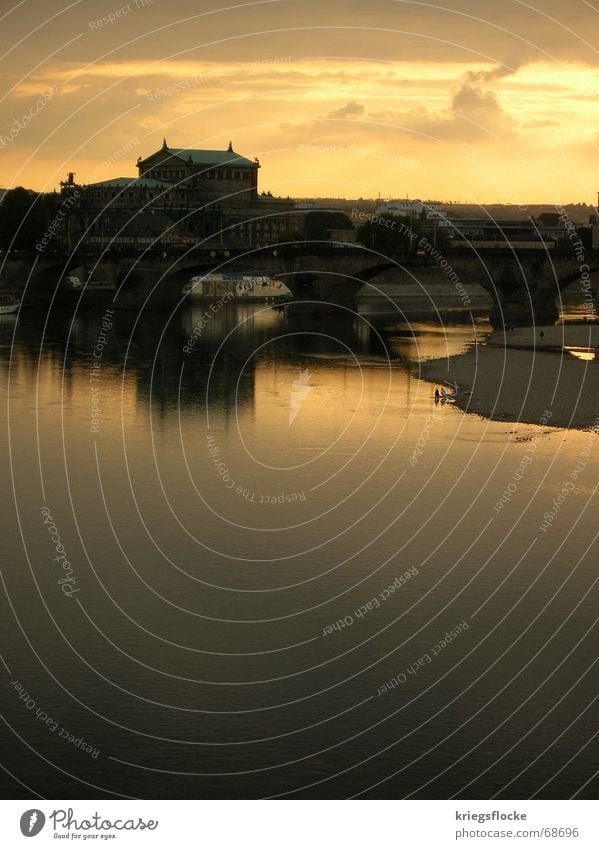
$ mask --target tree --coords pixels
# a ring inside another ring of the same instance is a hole
[[[364,246],[385,254],[389,254],[407,249],[416,242],[419,234],[417,224],[406,217],[386,215],[376,218],[365,223],[358,229],[357,238]]]
[[[426,244],[433,245],[438,248],[447,246],[446,228],[433,225],[423,216],[417,216],[412,219],[405,216],[392,216],[386,215],[367,222],[358,229],[357,238],[363,245],[384,254],[407,251],[417,251],[420,240],[426,238]]]
[[[338,211],[317,210],[306,214],[304,226],[304,237],[306,241],[325,241],[330,240],[330,232],[333,230],[351,230],[354,226],[346,214]]]
[[[39,195],[22,187],[18,187],[6,191],[0,203],[0,250],[35,250],[35,245],[44,235],[52,220],[55,204],[50,195]]]

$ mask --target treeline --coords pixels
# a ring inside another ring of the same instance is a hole
[[[54,218],[60,199],[56,194],[40,194],[21,187],[6,190],[0,201],[0,250],[5,251],[34,251],[38,242],[43,238]]]
[[[357,240],[365,246],[384,254],[391,254],[397,251],[416,251],[422,238],[428,245],[433,240],[436,247],[440,248],[447,244],[447,235],[444,228],[436,228],[432,233],[425,217],[417,215],[413,217],[385,215],[380,216],[368,215],[370,219],[360,226],[357,231]]]

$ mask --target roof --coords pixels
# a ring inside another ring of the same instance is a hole
[[[486,218],[460,218],[452,217],[445,220],[451,225],[459,226],[483,226],[489,228],[496,228],[509,229],[517,227],[522,227],[533,228],[530,219],[508,219]]]
[[[557,227],[562,225],[560,214],[556,212],[544,212],[537,217],[537,222],[538,222],[546,226],[553,226]]]
[[[162,151],[167,151],[172,154],[186,160],[191,157],[192,163],[200,165],[230,165],[257,168],[257,162],[249,160],[232,150],[227,150],[223,151],[217,150],[187,149],[181,149],[165,146],[141,161],[144,161]]]
[[[167,181],[146,178],[128,177],[119,177],[86,185],[87,188],[113,188],[117,189],[138,188],[168,189],[176,185]]]

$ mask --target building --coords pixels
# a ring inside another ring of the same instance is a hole
[[[557,247],[568,246],[569,232],[564,220],[556,212],[542,212],[536,219],[531,217],[524,219],[496,219],[490,216],[478,219],[458,218],[447,218],[447,223],[451,229],[447,234],[455,240],[463,240],[478,243],[491,242],[527,243],[533,246]],[[588,225],[575,224],[576,232],[580,235],[589,229]]]
[[[139,158],[137,162],[139,180],[151,180],[168,184],[176,194],[187,194],[191,203],[200,206],[211,200],[218,201],[226,198],[227,206],[246,206],[256,202],[258,195],[258,170],[260,166],[258,159],[251,161],[236,153],[230,143],[227,151],[201,150],[187,150],[168,147],[165,138],[162,148],[145,159]]]
[[[248,248],[266,246],[302,236],[303,214],[296,210],[293,199],[282,199],[258,191],[259,161],[247,159],[234,151],[231,143],[226,151],[170,148],[165,139],[161,148],[148,156],[137,160],[138,177],[121,177],[84,185],[75,184],[73,172],[61,186],[62,193],[76,199],[70,210],[67,237],[70,246],[78,242],[91,246],[127,249],[154,245],[159,248],[188,247],[192,245]]]
[[[544,239],[542,235],[537,229],[532,219],[495,219],[491,217],[477,218],[451,218],[447,217],[446,222],[448,228],[445,232],[447,237],[455,244],[462,242],[471,243],[479,247],[518,243],[522,246],[541,246],[553,247],[553,241]]]
[[[440,203],[435,201],[423,201],[419,199],[412,199],[383,201],[379,202],[376,207],[375,214],[379,216],[384,216],[384,215],[408,218],[412,220],[419,219],[425,219],[428,221],[438,219],[443,219],[447,217],[447,213],[443,211]]]

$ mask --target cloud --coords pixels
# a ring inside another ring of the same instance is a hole
[[[351,101],[344,106],[330,113],[327,117],[334,119],[355,119],[363,117],[366,113],[365,107],[355,101]]]
[[[521,60],[517,60],[510,63],[502,63],[489,70],[468,71],[464,76],[464,80],[469,83],[483,84],[515,74],[522,65]]]
[[[405,100],[403,107],[381,109],[368,108],[354,99],[345,105],[304,124],[292,123],[285,127],[292,137],[299,135],[313,139],[315,143],[328,144],[336,140],[339,132],[334,123],[336,119],[349,119],[352,123],[344,132],[347,141],[355,143],[366,141],[369,136],[396,140],[399,134],[405,138],[420,139],[422,143],[438,141],[449,143],[476,140],[480,142],[498,136],[504,141],[518,132],[516,121],[504,109],[495,93],[474,84],[474,80],[481,80],[486,83],[515,73],[514,65],[499,65],[494,68],[461,72],[457,82],[445,81],[445,103],[438,99],[435,105],[413,105]],[[393,99],[396,104],[400,97],[396,94]],[[423,103],[430,104],[430,99],[426,98]]]
[[[455,95],[452,102],[452,111],[455,115],[473,122],[484,128],[491,129],[498,124],[504,127],[511,122],[499,103],[496,96],[493,92],[485,92],[478,88],[464,83]]]

